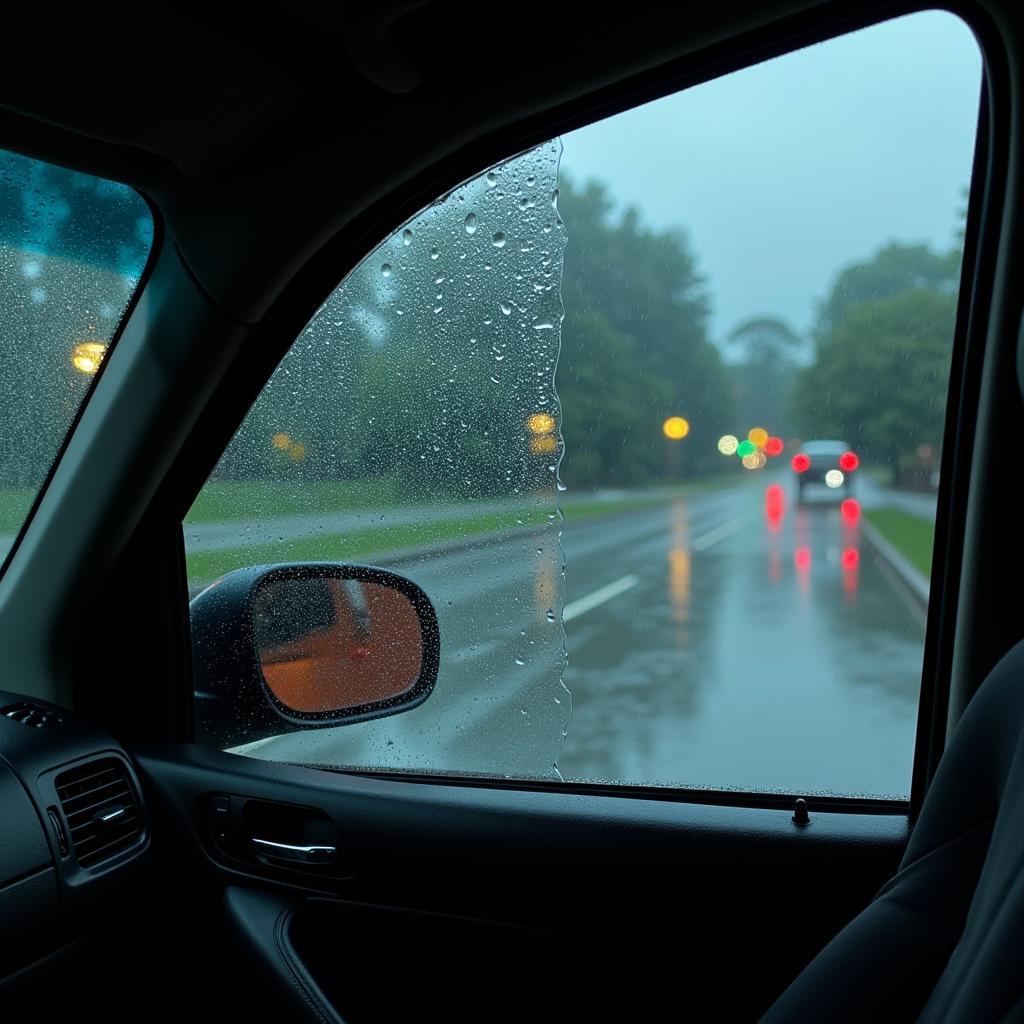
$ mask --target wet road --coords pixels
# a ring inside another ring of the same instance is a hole
[[[833,500],[795,508],[787,474],[778,477],[782,502],[765,501],[771,478],[760,473],[731,487],[620,515],[565,525],[560,548],[556,531],[470,548],[396,567],[421,584],[437,605],[442,634],[441,674],[435,692],[422,707],[378,722],[279,737],[241,749],[255,756],[361,766],[551,777],[557,766],[564,778],[692,786],[902,796],[909,790],[923,639],[923,615],[863,538],[858,517],[844,516]],[[864,477],[859,497],[869,505],[885,499]],[[564,580],[564,644],[558,609]]]

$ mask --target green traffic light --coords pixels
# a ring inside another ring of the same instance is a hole
[[[742,459],[744,456],[755,453],[757,449],[756,445],[751,440],[744,440],[737,445],[736,455]]]

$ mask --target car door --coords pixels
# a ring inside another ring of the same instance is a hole
[[[1010,612],[986,593],[986,580],[1020,558],[989,541],[1014,474],[999,471],[994,444],[1016,416],[1014,306],[1005,276],[1016,221],[1003,213],[1014,133],[1001,47],[1012,27],[979,11],[908,16],[820,46],[822,64],[885,68],[879,95],[905,102],[902,55],[915,38],[952,47],[965,61],[966,110],[957,138],[969,200],[956,259],[877,236],[835,263],[819,297],[847,300],[859,278],[869,280],[861,309],[817,321],[813,353],[794,351],[787,372],[810,396],[800,425],[751,353],[785,351],[786,333],[739,302],[734,320],[695,335],[705,300],[686,243],[561,173],[575,140],[582,168],[614,169],[616,149],[666,144],[648,100],[735,69],[700,117],[710,140],[756,96],[804,96],[823,80],[799,65],[785,81],[742,77],[753,61],[861,26],[831,8],[751,34],[723,30],[719,43],[575,101],[509,119],[484,150],[454,146],[413,189],[399,182],[348,224],[296,273],[248,321],[232,312],[237,295],[169,239],[1,580],[0,643],[22,671],[11,692],[52,699],[105,731],[79,738],[78,756],[122,756],[146,828],[149,874],[130,890],[69,869],[61,890],[96,894],[63,936],[90,935],[44,969],[24,971],[7,990],[22,1004],[63,976],[89,982],[116,956],[132,999],[163,999],[168,1010],[321,1020],[605,1019],[714,1001],[729,1018],[753,1019],[895,870],[947,733],[992,661],[1018,636]],[[883,434],[862,429],[860,404],[841,423],[865,436],[863,506],[833,505],[828,488],[798,508],[787,463],[830,404],[858,331],[868,330],[878,379],[917,373],[904,334],[886,351],[882,314],[944,329],[939,374],[923,372],[930,436],[908,438],[895,465]],[[348,614],[350,658],[368,657],[360,614],[367,592],[318,587],[260,609],[267,564],[293,584],[364,560],[388,571],[345,580],[404,588],[423,628],[417,685],[316,705],[303,681],[277,686],[268,665],[301,661]],[[919,182],[899,161],[942,162],[918,140],[883,154],[860,141],[862,165],[884,163],[868,199],[902,175],[905,199]],[[674,349],[651,361],[643,324],[660,312],[679,329],[694,368],[720,359],[703,378],[692,367],[672,392]],[[769,171],[747,142],[752,174],[703,200],[721,212]],[[760,223],[735,225],[721,268],[755,245]],[[665,154],[666,175],[702,202],[680,155]],[[101,638],[81,624],[85,601],[112,612]],[[899,484],[929,475],[942,450],[938,497]],[[835,120],[839,71],[813,125]],[[817,218],[796,197],[789,215],[793,232]],[[597,132],[613,110],[635,135]],[[923,546],[932,560],[930,577],[914,564]],[[838,679],[844,703],[821,696]],[[166,212],[186,223],[179,194]],[[915,94],[906,107],[937,113]]]

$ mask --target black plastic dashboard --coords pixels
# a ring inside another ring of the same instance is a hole
[[[110,909],[128,901],[150,871],[150,839],[138,780],[127,754],[108,734],[47,703],[0,690],[0,920],[0,1001],[5,979],[86,932],[109,915]]]

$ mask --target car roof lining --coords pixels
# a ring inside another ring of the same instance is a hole
[[[0,145],[131,184],[151,197],[164,214],[169,235],[207,294],[236,321],[255,323],[303,264],[357,215],[452,155],[466,151],[466,175],[506,155],[485,143],[513,125],[524,125],[524,145],[530,144],[528,122],[561,107],[671,62],[820,6],[816,0],[652,8],[630,19],[592,18],[586,25],[586,46],[565,45],[580,32],[580,13],[572,6],[547,8],[535,23],[510,24],[505,9],[417,0],[395,0],[370,7],[300,0],[286,5],[268,0],[249,7],[243,20],[227,9],[166,0],[141,7],[119,0],[113,4],[65,7],[48,28],[45,47],[19,48],[7,62],[0,90]],[[98,62],[68,90],[68,68],[80,63],[83,36],[112,59]],[[836,14],[863,22],[871,15],[837,7]]]

